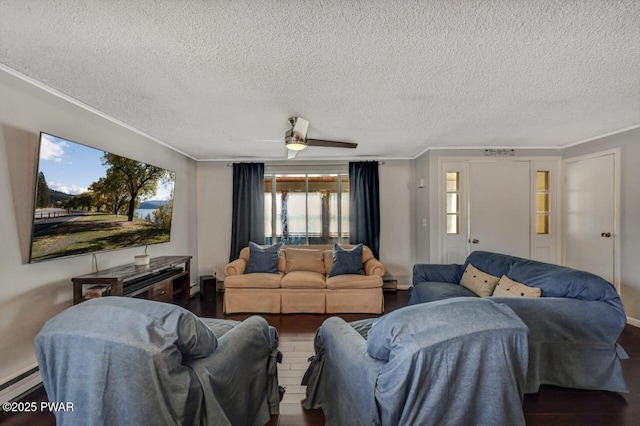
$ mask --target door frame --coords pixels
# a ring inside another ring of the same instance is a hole
[[[614,163],[614,197],[613,232],[615,237],[614,241],[613,266],[613,285],[619,295],[621,294],[620,281],[620,255],[621,251],[620,224],[621,200],[621,169],[620,165],[621,159],[621,148],[615,148],[606,150],[569,158],[563,159],[562,164],[562,200],[564,206],[566,206],[567,195],[566,190],[566,181],[567,177],[566,172],[568,164],[587,160],[608,155],[613,155]],[[564,230],[561,233],[562,238],[561,243],[561,261],[562,265],[566,265],[566,236]],[[566,215],[566,211],[562,211],[562,219],[564,222]]]
[[[550,263],[561,263],[562,244],[561,237],[563,233],[562,225],[563,209],[563,191],[564,173],[561,155],[555,156],[543,155],[545,156],[522,156],[504,157],[482,156],[437,156],[437,165],[436,176],[431,172],[430,196],[429,200],[430,224],[431,229],[436,228],[437,232],[432,232],[431,245],[437,249],[430,251],[430,261],[437,264],[442,263],[444,258],[445,218],[444,208],[445,202],[444,163],[465,163],[464,192],[468,191],[468,165],[472,162],[491,162],[506,161],[531,162],[530,206],[535,206],[535,181],[533,173],[536,169],[536,164],[543,163],[553,163],[555,167],[552,185],[555,189],[552,199],[556,207],[553,219],[554,232],[550,242],[556,248]],[[463,193],[462,198],[465,204],[462,208],[465,212],[465,234],[468,230],[468,219],[467,215],[468,193]],[[535,211],[531,207],[530,235],[533,235]],[[534,238],[530,239],[530,256],[535,252]],[[470,252],[469,244],[467,245],[467,256]]]

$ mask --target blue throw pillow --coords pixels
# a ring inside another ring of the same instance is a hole
[[[278,273],[277,264],[278,266],[278,258],[281,245],[280,243],[267,247],[263,247],[253,242],[249,242],[250,255],[247,267],[244,273]]]
[[[329,277],[346,274],[355,274],[364,275],[365,273],[362,263],[362,256],[363,244],[359,244],[351,249],[345,249],[334,243],[333,254],[333,262],[331,271]]]

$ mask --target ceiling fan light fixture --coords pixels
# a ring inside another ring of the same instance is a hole
[[[287,149],[295,151],[299,151],[305,149],[308,145],[301,140],[292,139],[294,140],[286,141],[286,145]]]

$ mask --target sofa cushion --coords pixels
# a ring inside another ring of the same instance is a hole
[[[332,249],[330,250],[324,250],[323,253],[325,269],[325,275],[329,276],[331,272],[333,261],[333,251]]]
[[[225,288],[280,288],[280,283],[284,274],[280,273],[275,274],[271,273],[251,273],[253,274],[232,275],[226,277],[224,282]]]
[[[523,284],[510,279],[504,274],[500,279],[497,286],[494,288],[493,296],[498,297],[541,297],[541,289],[527,286]]]
[[[471,264],[468,264],[462,276],[460,283],[463,286],[469,289],[479,296],[482,297],[486,297],[491,296],[500,278],[484,272],[478,269]]]
[[[411,305],[447,299],[461,297],[478,297],[474,292],[461,285],[448,282],[429,281],[415,284],[411,289],[411,296],[408,305]]]
[[[350,274],[355,274],[364,275],[365,273],[362,264],[362,253],[363,245],[359,244],[350,249],[345,249],[336,244],[334,244],[332,255],[333,260],[331,272],[329,276],[332,277],[339,275]]]
[[[326,288],[324,274],[311,271],[294,271],[286,274],[282,279],[280,286],[283,288]]]
[[[267,247],[263,247],[253,242],[249,242],[249,246],[250,254],[247,266],[244,274],[255,273],[278,273],[278,258],[281,244],[277,244]]]
[[[321,274],[325,274],[325,268],[323,258],[323,250],[296,249],[292,248],[286,248],[286,270],[287,274],[296,271],[306,271],[315,272]]]
[[[381,277],[378,275],[366,276],[368,275],[350,274],[345,274],[341,275],[326,278],[326,287],[330,289],[367,288],[373,288],[382,287],[383,282]]]

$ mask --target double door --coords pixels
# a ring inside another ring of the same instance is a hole
[[[440,214],[446,218],[441,223],[442,263],[461,263],[470,252],[478,250],[502,253],[525,258],[536,258],[543,261],[556,262],[556,252],[555,223],[550,218],[546,219],[547,226],[540,230],[537,223],[539,213],[541,208],[538,198],[536,176],[541,169],[555,180],[558,160],[544,161],[514,160],[476,160],[445,162],[441,163],[441,174],[447,182],[442,185],[444,206]],[[555,181],[542,192],[544,203],[545,214],[551,215],[554,205]],[[455,185],[450,181],[457,177],[458,181]]]

